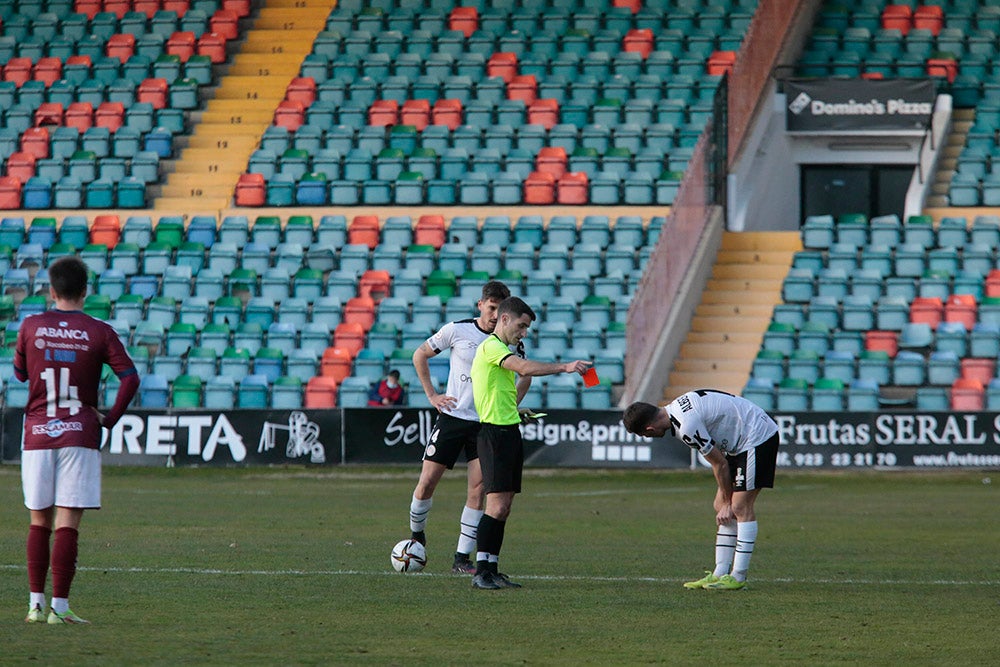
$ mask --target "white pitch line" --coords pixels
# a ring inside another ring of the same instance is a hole
[[[673,494],[702,493],[703,489],[687,488],[657,487],[658,488],[634,489],[627,488],[572,492],[549,492],[531,493],[523,494],[529,497],[586,497],[620,495],[663,494]]]
[[[229,570],[206,568],[98,567],[78,567],[76,571],[97,572],[155,574],[187,574],[203,576],[314,576],[409,577],[459,579],[462,577],[451,573],[437,573],[425,572],[402,575],[392,571],[336,570],[304,570],[292,569],[270,570]],[[902,579],[877,580],[871,579],[815,579],[799,580],[791,578],[755,578],[751,582],[787,584],[803,583],[854,586],[990,586],[1000,586],[1000,581],[988,580],[924,580]],[[518,575],[514,578],[541,581],[576,581],[626,583],[632,582],[647,583],[679,583],[687,580],[682,578],[644,577],[615,577],[560,575]],[[13,571],[26,571],[25,565],[0,564],[0,570]]]

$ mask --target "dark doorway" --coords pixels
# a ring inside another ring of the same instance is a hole
[[[910,165],[860,165],[856,166],[832,165],[803,165],[801,169],[801,186],[803,219],[808,216],[830,214],[835,217],[849,213],[862,213],[869,217],[892,214],[903,216],[906,192],[909,186],[914,167]]]

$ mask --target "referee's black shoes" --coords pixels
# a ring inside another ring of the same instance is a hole
[[[472,587],[474,588],[486,590],[496,590],[503,587],[495,580],[493,573],[487,571],[482,573],[474,575],[472,579]]]
[[[493,573],[494,582],[502,588],[522,588],[521,584],[511,581],[506,574],[500,573]]]

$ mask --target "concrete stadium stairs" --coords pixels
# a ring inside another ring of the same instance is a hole
[[[673,366],[662,400],[669,401],[692,389],[713,388],[739,395],[749,377],[752,365],[772,316],[773,306],[781,301],[782,282],[791,264],[795,252],[802,249],[799,232],[725,232],[712,273],[695,313],[686,339]]]
[[[958,159],[966,142],[967,135],[975,119],[975,109],[966,109],[962,108],[953,110],[951,130],[948,135],[938,163],[930,193],[925,204],[927,208],[949,207],[949,190],[952,177],[956,169]]]
[[[263,132],[272,122],[275,109],[283,99],[289,82],[298,75],[302,61],[311,50],[317,34],[324,29],[328,15],[336,4],[335,0],[265,0],[231,64],[202,113],[196,115],[197,124],[186,146],[176,160],[174,168],[153,204],[154,210],[190,213],[215,212],[230,206],[236,184]]]

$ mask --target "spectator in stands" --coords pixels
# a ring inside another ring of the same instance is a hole
[[[399,382],[400,374],[398,370],[392,369],[382,381],[373,386],[369,398],[368,405],[377,407],[386,406],[397,406],[403,404],[403,398],[404,394],[403,389]]]

